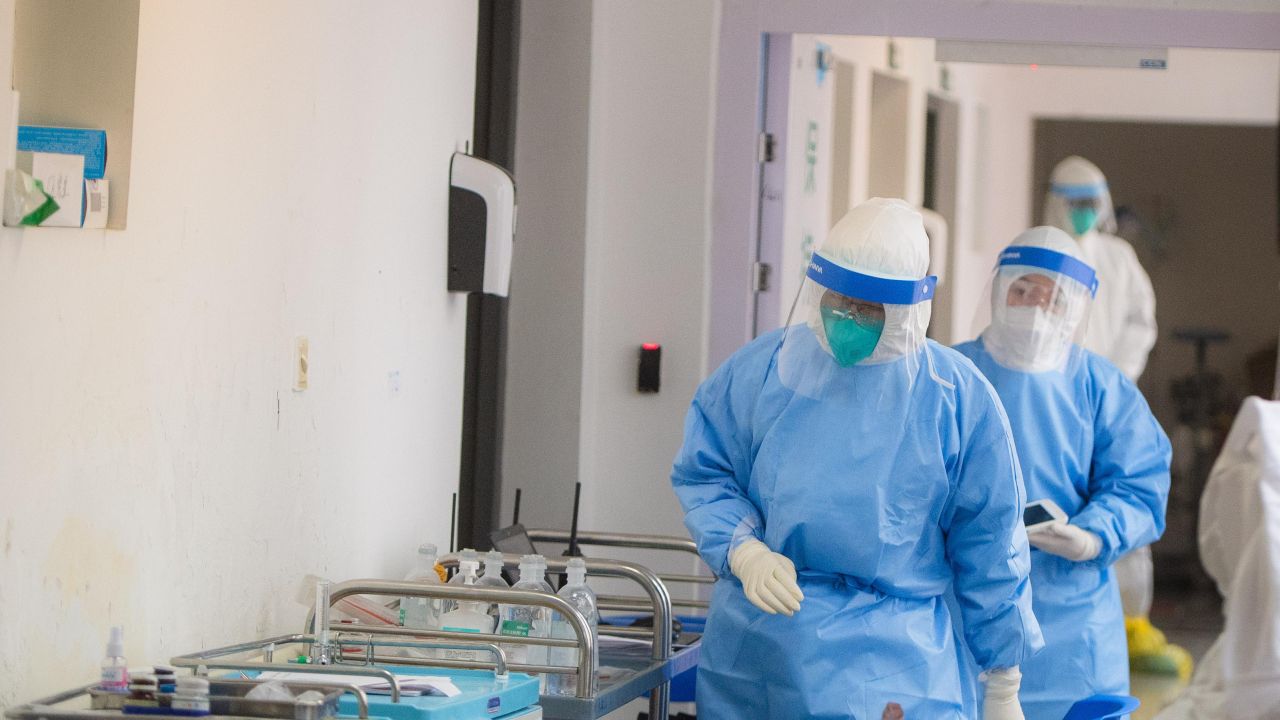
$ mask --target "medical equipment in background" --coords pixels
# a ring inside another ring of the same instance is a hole
[[[478,584],[484,586],[492,587],[500,589],[507,589],[511,586],[503,576],[504,563],[502,551],[494,550],[486,554],[484,564],[484,573],[480,578]],[[490,603],[485,612],[492,620],[492,626],[496,628],[499,622],[500,614],[499,604]]]
[[[673,601],[665,582],[713,583],[714,576],[666,576],[666,582],[644,566],[630,562],[584,558],[566,561],[554,558],[544,562],[554,572],[579,572],[640,586],[640,594],[599,598],[601,611],[651,614],[654,627],[612,626],[597,630],[576,604],[554,594],[476,585],[451,585],[375,580],[352,580],[328,584],[328,601],[321,603],[318,623],[313,610],[301,633],[267,638],[172,658],[173,666],[192,671],[239,670],[243,678],[209,677],[212,714],[303,720],[321,720],[336,714],[393,717],[403,720],[551,718],[576,719],[598,718],[648,693],[652,717],[667,717],[671,680],[696,667],[700,651],[700,634],[682,634],[679,645],[672,642],[672,605],[706,607],[705,601]],[[374,603],[412,597],[436,603],[531,605],[548,610],[571,629],[572,638],[520,638],[521,644],[568,650],[574,659],[572,666],[511,664],[502,645],[511,639],[497,634],[428,630],[339,620],[331,611],[358,597]],[[7,710],[9,720],[121,720],[121,694],[98,691],[95,683]],[[697,554],[692,542],[683,538],[581,532],[582,544],[675,552],[683,558]],[[312,673],[323,693],[319,701],[245,699],[245,694],[262,683],[259,673],[288,673],[287,686],[295,694],[318,686],[295,676]],[[424,680],[421,676],[444,677],[462,691],[454,697],[400,695],[405,685]],[[538,679],[524,673],[548,673],[571,678],[571,694],[538,697]],[[483,660],[454,660],[432,656],[442,649],[464,650],[484,655]],[[546,543],[566,543],[570,533],[553,530],[533,530],[531,535]],[[94,709],[87,711],[58,706],[86,695],[93,697]],[[278,661],[298,657],[328,657],[329,665]],[[443,566],[456,569],[462,560],[457,553],[439,559]],[[515,567],[520,558],[505,554],[502,564]]]
[[[557,594],[579,610],[591,625],[598,638],[599,613],[597,596],[586,582],[587,576],[585,563],[581,557],[573,557],[568,564],[568,580]],[[574,676],[567,674],[551,675],[550,685],[550,693],[560,695],[572,695],[574,691]],[[573,628],[564,616],[553,613],[551,637],[568,639],[573,637]],[[576,665],[577,661],[574,650],[569,648],[554,648],[549,651],[552,664],[568,666]]]
[[[423,629],[438,629],[442,609],[439,601],[434,601],[421,597],[406,597],[401,599],[399,611],[399,626]],[[419,546],[414,565],[404,579],[408,582],[418,582],[428,584],[441,584],[440,579],[435,570],[438,555],[436,545],[429,543],[425,543]]]
[[[1171,434],[1174,446],[1174,482],[1169,504],[1170,536],[1184,539],[1175,547],[1167,541],[1159,546],[1162,561],[1169,555],[1173,561],[1170,570],[1184,582],[1201,586],[1207,585],[1195,543],[1198,533],[1200,500],[1214,460],[1225,438],[1231,415],[1237,408],[1224,376],[1208,363],[1208,351],[1211,346],[1229,342],[1230,334],[1220,328],[1176,328],[1173,333],[1176,340],[1193,345],[1195,349],[1195,365],[1191,372],[1170,381],[1169,394],[1177,409],[1177,422]]]
[[[498,634],[510,637],[531,638],[550,638],[551,612],[543,607],[529,604],[506,604],[499,607],[500,619]],[[520,558],[519,568],[520,576],[511,589],[548,594],[555,594],[545,579],[545,571],[538,555],[525,555]],[[510,656],[515,663],[543,665],[547,664],[547,648],[535,645],[511,645]]]

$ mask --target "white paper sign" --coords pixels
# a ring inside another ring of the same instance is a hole
[[[33,153],[32,175],[43,183],[44,189],[59,205],[59,209],[44,221],[40,226],[49,227],[81,227],[84,186],[84,155],[45,153]]]

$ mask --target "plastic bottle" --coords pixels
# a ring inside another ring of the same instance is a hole
[[[509,590],[510,586],[502,576],[504,565],[503,555],[500,551],[494,550],[486,554],[484,562],[484,573],[478,581],[478,585]],[[493,618],[495,628],[499,626],[500,620],[498,603],[490,603],[485,611]]]
[[[596,594],[586,583],[586,567],[582,558],[573,558],[568,563],[567,582],[558,592],[559,596],[582,613],[589,623],[593,637],[597,642],[593,644],[594,666],[598,667],[598,626],[599,614]],[[576,694],[576,675],[564,673],[551,676],[548,685],[550,694],[571,696]],[[577,648],[549,648],[550,665],[577,665],[579,656]],[[552,614],[552,638],[576,639],[577,635],[566,617],[557,612]]]
[[[503,605],[500,611],[501,623],[499,634],[514,637],[537,637],[546,638],[550,636],[551,612],[549,608],[523,605]],[[511,589],[553,593],[551,587],[545,580],[545,560],[539,555],[526,555],[521,558],[519,579]],[[514,644],[507,647],[509,661],[514,663],[533,664],[547,664],[547,646]]]
[[[101,679],[99,687],[103,690],[122,694],[129,692],[129,674],[127,669],[126,660],[123,656],[123,626],[111,626],[104,659],[101,665]]]
[[[438,629],[441,612],[441,604],[440,600],[415,597],[406,597],[401,600],[399,621],[401,626],[420,629]],[[425,543],[418,547],[416,565],[406,576],[405,580],[437,585],[441,582],[435,570],[437,559],[437,547],[433,544]]]
[[[485,612],[486,608],[484,603],[472,601],[460,601],[454,603],[454,608],[443,615],[441,619],[441,630],[469,633],[491,633],[494,628],[493,619]],[[450,585],[476,586],[478,582],[477,574],[479,563],[477,559],[461,559],[459,566],[459,571],[450,581]],[[491,654],[485,650],[470,650],[443,648],[440,656],[446,659],[479,661],[487,658]],[[470,557],[475,558],[475,552],[471,550]]]
[[[449,585],[473,585],[478,578],[479,560],[477,551],[473,549],[463,549],[459,554],[459,563],[458,570],[448,582]],[[458,602],[451,599],[444,599],[441,604],[442,615],[457,608]],[[469,566],[473,576],[472,581],[467,581],[464,574]]]

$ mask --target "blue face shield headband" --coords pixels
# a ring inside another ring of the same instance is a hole
[[[919,280],[903,280],[884,278],[865,274],[845,268],[815,253],[812,257],[807,272],[807,277],[826,288],[842,295],[860,300],[887,304],[910,305],[933,299],[937,281],[937,276],[928,276]]]
[[[1044,248],[1019,246],[1011,246],[1002,251],[999,257],[998,266],[1027,266],[1059,273],[1076,281],[1089,290],[1091,296],[1096,296],[1099,282],[1093,269],[1087,264],[1069,255]]]
[[[1054,194],[1069,200],[1078,200],[1100,198],[1108,189],[1106,182],[1085,184],[1069,184],[1051,183],[1051,190]]]

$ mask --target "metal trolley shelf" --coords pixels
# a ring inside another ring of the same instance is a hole
[[[601,599],[601,610],[653,613],[653,629],[600,626],[600,634],[652,638],[646,653],[602,651],[600,663],[622,671],[605,679],[598,679],[596,637],[584,615],[560,597],[538,592],[480,586],[440,585],[360,579],[331,584],[329,605],[320,609],[318,632],[314,609],[308,615],[303,633],[266,638],[173,657],[171,665],[192,670],[286,671],[292,673],[335,673],[380,678],[390,685],[391,703],[400,703],[400,690],[394,668],[407,666],[494,671],[494,682],[505,683],[510,672],[563,674],[576,677],[574,696],[542,695],[539,701],[545,717],[555,720],[586,720],[602,716],[648,693],[650,718],[667,718],[671,678],[697,665],[701,645],[695,641],[673,650],[673,602],[663,579],[642,565],[625,561],[583,558],[589,575],[624,579],[639,585],[642,595]],[[510,663],[502,645],[514,642],[508,636],[333,621],[330,617],[334,603],[354,595],[369,595],[392,599],[411,597],[545,607],[569,620],[574,638],[519,638],[519,644],[576,649],[577,667]],[[91,685],[10,709],[5,715],[11,720],[120,720],[120,709],[69,710],[52,707],[91,693]],[[692,542],[677,538],[583,532],[578,534],[579,544],[695,552]],[[328,683],[332,703],[343,692],[354,694],[361,718],[370,715],[370,701],[357,685]],[[276,661],[276,656],[295,646],[309,656],[319,652],[332,664],[301,664]],[[469,650],[489,657],[479,660],[435,658],[421,651],[441,648]],[[569,534],[550,530],[533,530],[530,538],[548,542],[566,542]],[[667,576],[668,582],[709,583],[715,579],[696,576]],[[548,572],[565,572],[566,559],[547,557]],[[455,553],[439,560],[445,567],[456,567],[459,558]],[[706,608],[705,601],[676,601],[680,607]],[[504,555],[504,565],[518,567],[520,556]],[[215,680],[228,683],[252,681]]]
[[[642,667],[634,660],[602,652],[601,664],[617,667],[635,668],[635,674],[601,685],[598,695],[586,702],[581,698],[543,696],[541,702],[547,717],[580,720],[600,717],[651,691],[649,718],[667,718],[671,680],[677,675],[696,666],[700,656],[700,643],[696,640],[679,648],[671,647],[673,606],[704,612],[709,606],[708,601],[695,599],[673,599],[667,588],[668,584],[710,585],[715,583],[714,575],[657,575],[637,564],[586,559],[588,572],[594,575],[619,575],[604,569],[609,564],[633,566],[644,570],[644,577],[630,577],[646,591],[646,595],[633,597],[599,596],[599,610],[607,611],[653,613],[653,628],[668,628],[658,639],[653,630],[600,626],[601,634],[654,637],[653,653],[649,662]],[[700,559],[695,542],[687,538],[657,535],[579,531],[575,539],[580,546],[621,548],[681,553]],[[541,528],[526,530],[533,542],[569,544],[571,535],[568,531]],[[564,561],[555,561],[555,568],[564,567]]]

